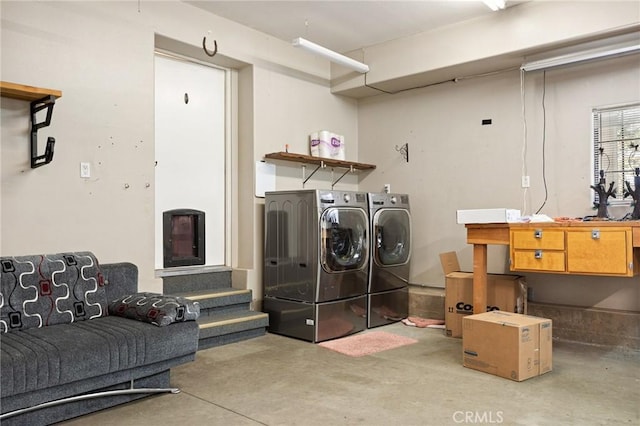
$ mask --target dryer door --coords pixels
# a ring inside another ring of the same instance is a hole
[[[406,264],[410,261],[411,247],[411,240],[410,215],[408,210],[400,209],[381,209],[376,212],[373,219],[373,227],[374,249],[373,257],[376,265],[383,267],[402,265]]]
[[[341,207],[333,207],[325,210],[320,218],[321,236],[321,263],[324,270],[330,273],[336,273],[364,269],[367,265],[369,244],[367,235],[368,221],[365,210],[357,208]]]

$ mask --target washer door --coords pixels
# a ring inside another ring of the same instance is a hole
[[[374,249],[373,257],[376,264],[382,267],[401,265],[408,263],[410,259],[411,247],[411,240],[410,215],[408,210],[398,209],[381,209],[376,212],[373,219],[373,227]]]
[[[367,234],[368,220],[364,209],[343,207],[332,207],[323,212],[320,220],[321,234],[321,263],[324,270],[331,273],[342,272],[362,269],[366,266],[368,259],[368,241]]]

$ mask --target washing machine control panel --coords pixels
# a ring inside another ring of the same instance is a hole
[[[321,192],[320,195],[319,200],[322,205],[333,205],[337,206],[342,205],[352,205],[366,208],[367,204],[367,197],[366,193],[351,192],[325,191],[327,192]]]
[[[397,198],[395,196],[391,196],[390,199],[391,204],[396,204],[397,202]]]

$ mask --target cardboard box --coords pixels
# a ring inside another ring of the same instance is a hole
[[[455,251],[439,255],[445,275],[445,334],[450,337],[462,338],[462,318],[469,315],[473,314],[473,273],[460,271],[458,260]],[[515,275],[487,274],[487,311],[496,310],[525,314],[527,313],[527,289],[525,277]]]
[[[475,224],[492,223],[502,223],[517,222],[520,220],[521,214],[520,210],[500,208],[493,209],[481,209],[461,210],[457,210],[457,224],[466,224],[471,223]]]
[[[516,381],[521,381],[552,371],[552,321],[548,319],[500,311],[493,311],[485,313],[467,316],[463,320],[463,366]]]

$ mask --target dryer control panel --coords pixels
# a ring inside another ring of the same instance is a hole
[[[369,193],[369,207],[377,209],[384,207],[394,207],[398,208],[409,209],[409,196],[406,194],[398,194],[376,193]]]

